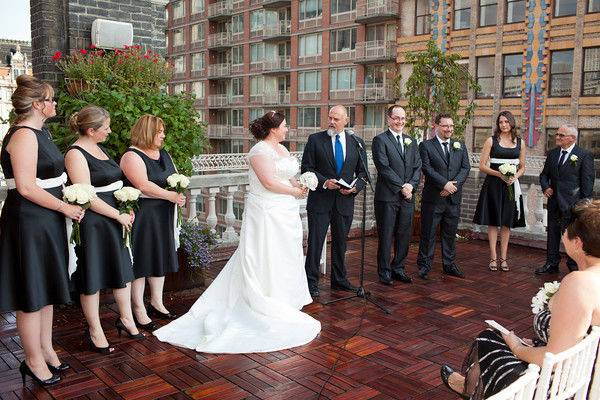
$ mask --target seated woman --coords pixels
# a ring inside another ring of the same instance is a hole
[[[448,387],[466,399],[483,399],[495,394],[512,383],[526,370],[529,362],[541,366],[546,352],[557,353],[563,352],[576,344],[585,336],[592,326],[600,326],[600,200],[584,200],[575,206],[571,222],[562,238],[567,254],[577,262],[579,270],[570,273],[562,280],[559,290],[550,299],[544,309],[534,316],[534,330],[538,338],[528,342],[535,346],[527,346],[521,343],[519,338],[512,332],[504,335],[493,329],[484,330],[476,339],[463,365],[463,375],[459,374],[446,365],[442,366],[441,371],[442,380]]]

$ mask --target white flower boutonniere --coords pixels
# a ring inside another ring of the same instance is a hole
[[[410,146],[412,142],[413,141],[409,138],[404,138],[403,142],[406,147]]]
[[[573,166],[576,166],[578,159],[577,155],[572,154],[569,158],[570,161]]]
[[[453,149],[456,150],[460,150],[461,148],[461,143],[456,141],[457,142],[453,142]]]
[[[548,303],[550,299],[559,289],[560,284],[557,280],[552,282],[546,282],[544,285],[532,299],[531,307],[534,314],[538,313],[544,309]]]

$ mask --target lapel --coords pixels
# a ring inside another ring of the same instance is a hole
[[[402,134],[402,137],[404,149],[404,156],[405,166],[409,160],[412,160],[412,150],[411,148],[415,143],[410,135]],[[407,139],[410,139],[411,141],[410,145],[407,146],[403,141]]]
[[[567,156],[562,165],[559,166],[559,171],[564,171],[566,167],[567,171],[569,168],[571,163],[570,158],[573,155],[577,155],[575,156],[579,157],[578,147],[579,146],[575,145],[572,150]],[[560,149],[559,152],[559,156],[560,158],[560,153],[562,149]]]
[[[357,145],[355,139],[350,138],[350,137],[345,131],[344,133],[346,142],[346,146],[345,150],[346,150],[344,162],[342,168],[341,176],[343,174],[346,167],[349,166],[353,169],[356,164],[357,163],[353,162],[355,155],[358,155],[359,150]],[[350,177],[354,176],[354,172],[351,170]]]
[[[331,167],[332,167],[333,171],[336,171],[336,167],[335,158],[333,150],[331,138],[327,133],[327,131],[325,131],[322,135],[323,140],[322,141],[322,145],[324,148],[324,150]]]
[[[448,165],[448,164],[444,151],[440,142],[436,135],[433,139],[432,137],[433,144],[436,149],[438,152],[441,158],[446,165]],[[450,148],[447,150],[450,151]]]
[[[462,157],[461,153],[462,149],[462,143],[460,149],[454,149],[453,144],[456,143],[461,143],[459,142],[450,140],[449,144],[450,160],[450,165],[454,164],[457,159],[459,155]]]
[[[404,156],[401,151],[399,146],[392,132],[388,129],[386,133],[386,136],[392,147],[395,148],[400,158],[404,160]]]

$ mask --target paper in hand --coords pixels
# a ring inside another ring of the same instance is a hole
[[[504,327],[498,323],[494,320],[485,320],[484,322],[490,326],[491,327],[499,331],[500,333],[505,334],[509,334],[510,332]],[[527,343],[521,338],[518,339],[526,346],[531,347],[531,345]]]
[[[351,183],[348,183],[341,178],[340,179],[336,181],[336,183],[346,189],[352,189],[355,185],[358,178],[354,179]]]

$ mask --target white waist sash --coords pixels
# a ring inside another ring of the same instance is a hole
[[[95,192],[98,193],[109,192],[118,190],[122,188],[123,186],[123,182],[122,180],[118,180],[108,185],[99,187],[95,187]]]
[[[180,232],[181,228],[177,226],[178,216],[178,212],[177,208],[178,206],[179,205],[175,204],[174,211],[173,230],[175,247],[176,251],[180,246],[180,238],[179,240]],[[139,198],[152,199],[160,199],[155,197],[146,195],[142,193]]]
[[[517,218],[520,218],[521,211],[520,198],[522,194],[522,190],[518,179],[515,179],[513,184],[514,186],[514,199],[516,204],[517,212]],[[517,158],[513,159],[490,158],[490,164],[504,164],[519,165],[521,160]]]
[[[36,178],[36,185],[43,189],[47,189],[59,187],[63,185],[67,182],[67,175],[68,174],[64,173],[57,177],[45,179]],[[16,183],[14,178],[9,178],[5,180],[8,190],[16,189]]]

